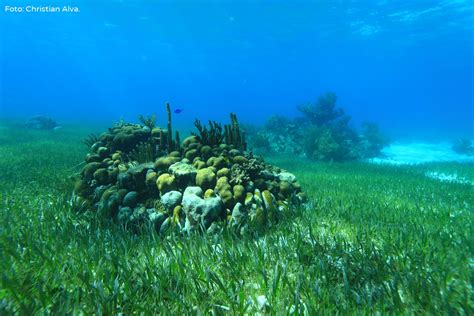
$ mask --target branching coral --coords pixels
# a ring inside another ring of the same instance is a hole
[[[336,94],[332,92],[329,92],[324,94],[319,97],[316,103],[311,103],[304,105],[299,106],[298,110],[303,113],[306,118],[313,124],[317,126],[322,126],[326,125],[336,119],[340,117],[344,116],[344,111],[340,108],[336,109],[336,104],[337,98]]]
[[[246,183],[252,179],[258,178],[266,167],[264,162],[259,159],[253,158],[241,164],[233,164],[231,171],[231,177],[230,184],[242,184]]]
[[[84,139],[81,142],[89,148],[93,146],[95,143],[99,141],[99,138],[97,134],[91,133]]]
[[[132,150],[128,156],[129,160],[131,161],[135,161],[139,163],[151,162],[155,160],[155,159],[158,155],[157,148],[157,146],[151,142],[142,142],[137,145],[134,150]]]
[[[153,115],[147,116],[140,115],[139,118],[140,122],[144,125],[152,129],[156,126],[156,114],[151,114]]]
[[[218,145],[224,142],[224,135],[222,125],[214,121],[209,121],[209,128],[202,125],[200,120],[196,119],[194,124],[197,130],[198,130],[198,134],[193,132],[192,135],[195,135],[198,139],[198,141],[204,145],[213,146]]]

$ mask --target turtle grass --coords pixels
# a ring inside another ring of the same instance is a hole
[[[107,314],[124,313],[233,313],[306,314],[344,312],[368,312],[473,314],[473,302],[473,186],[465,183],[445,182],[425,176],[428,171],[455,172],[473,181],[474,164],[441,163],[416,166],[382,166],[363,163],[331,164],[267,157],[268,161],[295,173],[310,200],[310,207],[290,210],[284,219],[263,234],[237,238],[228,231],[221,235],[161,236],[149,227],[142,227],[143,233],[132,235],[119,226],[98,217],[92,212],[77,213],[69,202],[74,182],[67,177],[77,170],[87,150],[80,142],[94,129],[69,125],[55,132],[21,130],[2,122],[0,152],[0,314],[63,313]]]

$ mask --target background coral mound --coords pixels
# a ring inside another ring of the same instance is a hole
[[[77,200],[90,206],[102,216],[114,219],[132,228],[143,223],[151,223],[161,233],[173,228],[183,232],[201,230],[212,232],[221,230],[225,225],[242,233],[248,230],[260,229],[277,221],[280,213],[285,211],[289,205],[304,201],[304,195],[294,175],[284,170],[267,164],[262,160],[245,151],[245,136],[240,130],[236,116],[231,113],[231,124],[222,126],[215,122],[210,122],[208,127],[203,126],[199,120],[195,123],[198,133],[188,137],[181,143],[177,132],[175,138],[171,137],[171,115],[168,114],[168,129],[161,129],[154,126],[154,119],[142,120],[147,125],[133,124],[120,124],[110,129],[99,137],[91,136],[84,142],[90,146],[90,152],[86,157],[86,163],[75,186]]]

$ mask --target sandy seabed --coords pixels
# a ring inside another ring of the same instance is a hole
[[[382,150],[383,157],[370,159],[370,162],[377,163],[398,164],[396,165],[409,164],[417,164],[433,162],[474,162],[474,156],[461,155],[455,152],[451,149],[452,144],[447,142],[433,143],[412,142],[410,143],[394,143]]]

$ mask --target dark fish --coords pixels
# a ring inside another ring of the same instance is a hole
[[[179,114],[183,112],[185,110],[183,109],[175,109],[174,112],[175,114]]]

